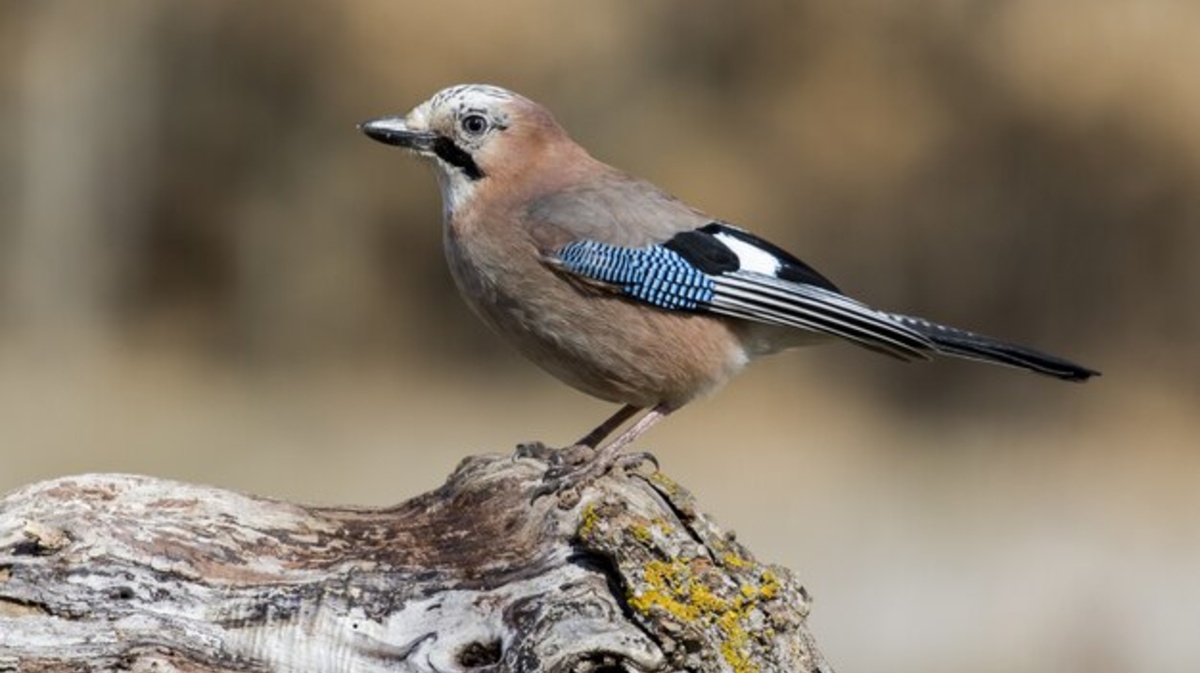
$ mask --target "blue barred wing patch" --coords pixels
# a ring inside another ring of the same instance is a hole
[[[626,295],[664,309],[696,310],[709,304],[714,296],[713,280],[673,250],[657,245],[640,248],[627,248],[586,240],[572,243],[560,248],[554,257],[568,271],[579,276],[616,286]]]

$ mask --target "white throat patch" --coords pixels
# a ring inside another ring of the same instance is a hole
[[[474,197],[479,181],[468,178],[462,171],[446,163],[440,159],[436,159],[436,170],[438,182],[442,195],[444,210],[447,216],[464,210]]]

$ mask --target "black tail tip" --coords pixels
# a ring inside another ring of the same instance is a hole
[[[1079,383],[1085,382],[1092,378],[1101,376],[1102,372],[1077,365],[1072,364],[1071,366],[1053,374],[1063,380]]]

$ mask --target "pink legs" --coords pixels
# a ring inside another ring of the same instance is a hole
[[[593,462],[606,471],[615,462],[621,450],[627,446],[661,420],[670,414],[673,410],[665,405],[661,404],[652,409],[624,432],[598,450]],[[618,415],[626,411],[629,407],[621,409]],[[625,416],[632,416],[632,411]],[[605,426],[610,422],[606,421]]]
[[[605,474],[620,460],[622,450],[674,410],[665,404],[660,404],[650,410],[632,425],[607,444],[599,446],[601,442],[642,409],[632,405],[626,405],[572,446],[557,451],[559,462],[547,471],[545,487],[538,491],[538,496],[558,492],[580,485]],[[571,461],[570,454],[578,455],[578,450],[585,447],[592,455],[581,462]]]
[[[594,449],[617,428],[638,412],[640,408],[633,405],[625,405],[612,416],[577,442],[577,446],[581,445]]]

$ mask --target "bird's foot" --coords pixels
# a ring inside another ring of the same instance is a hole
[[[602,475],[608,469],[603,466],[597,470],[595,449],[582,443],[551,451],[545,459],[548,465],[541,482],[534,490],[532,500],[535,501],[544,496],[557,495],[560,508],[569,509],[579,500],[579,494],[583,486]]]
[[[623,454],[615,461],[615,465],[627,472],[632,472],[641,470],[647,464],[653,465],[653,472],[659,471],[660,465],[656,456],[646,450],[627,454]]]
[[[657,459],[647,451],[628,454],[599,452],[585,445],[576,445],[558,450],[550,461],[550,465],[543,477],[542,484],[535,489],[533,500],[548,495],[558,495],[560,507],[569,508],[578,502],[582,489],[616,468],[625,471],[637,470],[648,463],[658,468]]]
[[[553,461],[553,456],[558,450],[548,446],[543,442],[536,440],[518,443],[514,455],[514,459],[525,459],[525,458],[547,462]]]
[[[519,443],[516,447],[513,459],[532,459],[547,463],[550,471],[569,472],[575,467],[581,465],[594,459],[596,452],[595,448],[585,444],[577,444],[560,448],[551,447],[540,441],[535,440]]]
[[[558,475],[571,473],[580,467],[594,461],[597,456],[596,450],[591,446],[584,444],[576,444],[555,450],[551,454],[548,461],[550,466],[547,471],[547,475],[553,474]]]

